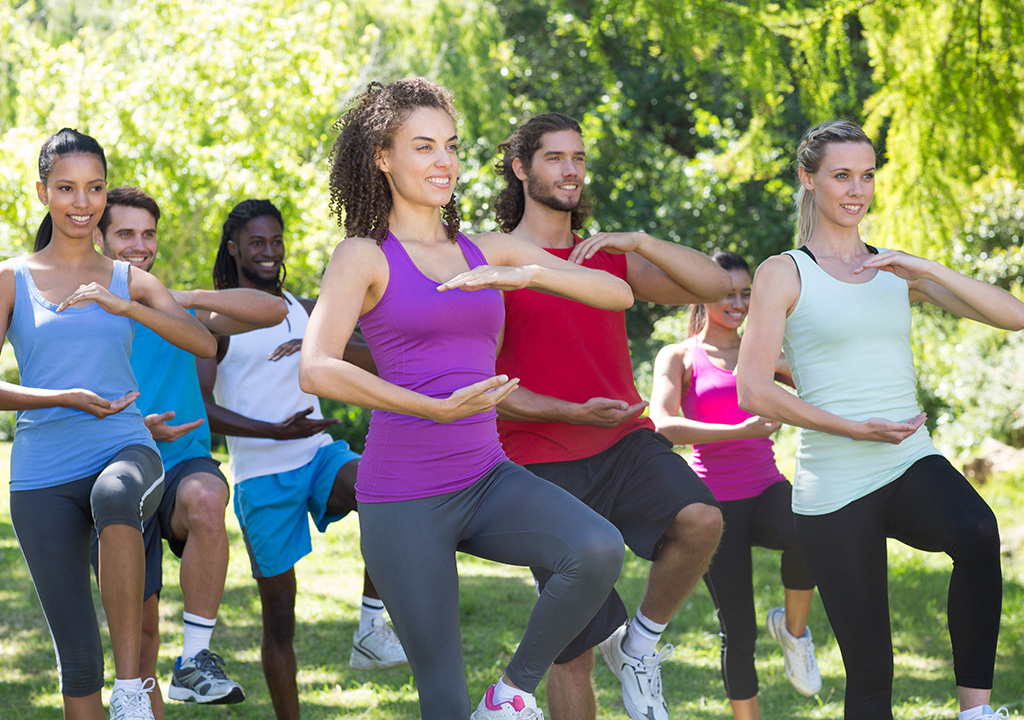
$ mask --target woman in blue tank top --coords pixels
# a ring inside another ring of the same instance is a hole
[[[890,536],[921,550],[946,553],[953,561],[947,608],[961,720],[1008,716],[989,706],[1001,607],[1001,577],[998,530],[991,510],[963,477],[932,447],[917,401],[910,333],[910,303],[924,301],[960,316],[1014,331],[1024,327],[1024,304],[1004,290],[954,272],[938,263],[894,250],[879,251],[861,241],[859,227],[874,194],[875,154],[872,143],[857,124],[832,120],[808,131],[799,147],[798,249],[766,260],[756,273],[747,327],[738,362],[739,401],[746,410],[802,428],[793,496],[797,530],[841,651],[847,675],[845,714],[846,720],[892,720],[893,658],[887,595],[886,538]],[[783,346],[799,395],[793,395],[773,383],[774,366]]]
[[[459,162],[454,110],[448,92],[419,77],[384,86],[374,82],[339,121],[330,182],[333,207],[349,236],[334,251],[304,341],[299,381],[305,391],[374,409],[357,481],[363,554],[369,572],[390,613],[417,680],[422,718],[429,720],[466,720],[471,715],[459,631],[457,550],[509,564],[547,567],[556,573],[538,599],[521,643],[501,679],[486,689],[473,720],[542,718],[532,693],[551,662],[592,617],[613,586],[624,551],[618,530],[575,498],[506,460],[497,437],[495,405],[516,387],[517,379],[495,375],[494,364],[504,310],[498,291],[530,287],[611,309],[627,308],[633,300],[627,284],[609,274],[588,270],[554,258],[533,244],[495,233],[468,237],[460,233],[456,189]],[[343,360],[345,347],[358,321],[371,349],[379,378]]]
[[[45,141],[39,159],[38,198],[49,209],[36,237],[34,254],[0,263],[0,317],[17,356],[21,385],[0,382],[0,409],[18,411],[11,466],[11,511],[13,524],[52,634],[57,657],[65,718],[102,719],[103,653],[92,600],[89,556],[93,527],[99,532],[100,590],[109,629],[116,676],[110,703],[111,719],[151,720],[148,692],[139,678],[144,559],[142,520],[157,507],[161,493],[162,465],[153,441],[134,402],[139,393],[128,362],[135,322],[141,322],[180,348],[208,357],[217,349],[213,337],[176,303],[155,277],[105,257],[93,246],[93,235],[106,203],[106,165],[103,150],[93,138],[66,128]]]

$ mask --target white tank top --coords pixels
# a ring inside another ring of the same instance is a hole
[[[284,296],[289,304],[288,316],[278,325],[231,336],[225,357],[218,364],[216,381],[213,394],[217,404],[242,415],[261,421],[276,423],[312,406],[311,418],[323,418],[318,398],[300,390],[298,376],[300,353],[295,353],[276,361],[267,360],[269,353],[287,341],[303,337],[309,318],[305,309],[293,295],[285,291]],[[306,438],[287,440],[226,436],[230,459],[229,468],[235,483],[254,477],[292,471],[310,462],[319,448],[331,443],[333,439],[325,432]]]
[[[801,286],[799,298],[786,323],[783,346],[799,397],[815,406],[847,419],[861,421],[876,417],[902,422],[920,413],[916,395],[916,382],[910,334],[911,314],[906,280],[881,270],[869,281],[853,285],[833,278],[803,251],[786,251],[797,263]],[[858,440],[801,428],[793,493],[793,511],[806,515],[819,515],[832,512],[895,480],[920,458],[938,453],[932,443],[925,425],[900,444]]]

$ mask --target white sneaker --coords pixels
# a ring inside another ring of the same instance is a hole
[[[543,712],[537,707],[536,702],[532,697],[526,698],[516,695],[512,702],[505,702],[496,704],[493,702],[494,684],[488,688],[477,709],[471,716],[470,720],[544,720]]]
[[[408,661],[403,647],[392,629],[383,618],[378,617],[373,620],[371,628],[364,632],[356,631],[353,637],[353,646],[350,658],[350,666],[355,669],[385,669],[407,665]]]
[[[979,720],[986,718],[998,719],[1002,720],[1010,717],[1008,709],[1004,707],[1000,707],[998,710],[994,710],[988,705],[982,706],[981,714],[975,717]]]
[[[623,651],[622,644],[625,639],[628,623],[618,628],[613,634],[598,646],[604,660],[615,676],[620,681],[624,706],[631,720],[669,720],[669,713],[663,697],[660,670],[660,663],[672,656],[673,646],[669,645],[664,646],[656,654],[646,655],[640,659],[634,658]]]
[[[785,618],[785,608],[777,607],[768,612],[766,622],[770,635],[779,642],[784,652],[785,674],[795,689],[802,694],[809,697],[816,695],[821,689],[822,683],[819,669],[816,660],[810,629],[806,629],[804,635],[799,638],[793,636],[786,627]]]
[[[131,691],[121,688],[115,689],[111,695],[109,704],[110,720],[154,720],[150,700],[149,692],[155,688],[155,679],[147,678],[138,691]]]

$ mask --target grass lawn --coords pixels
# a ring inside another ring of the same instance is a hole
[[[382,671],[356,671],[347,667],[352,634],[357,625],[362,573],[355,516],[334,524],[326,535],[315,535],[313,553],[297,565],[299,587],[297,643],[300,693],[304,719],[390,719],[418,717],[415,686],[409,668]],[[897,718],[955,718],[954,687],[944,612],[949,566],[945,556],[925,555],[894,543],[890,545],[890,591],[896,660],[894,711]],[[61,717],[52,644],[10,522],[6,469],[0,480],[0,719],[33,720]],[[507,663],[522,632],[535,596],[529,571],[460,556],[462,630],[468,680],[473,706]],[[242,718],[257,720],[274,718],[259,661],[260,605],[234,515],[227,512],[233,554],[213,648],[226,658],[229,675],[243,684],[249,698],[241,705],[208,708],[168,703],[166,718]],[[717,622],[706,590],[700,585],[670,625],[664,640],[676,646],[675,654],[663,667],[665,694],[673,717],[704,720],[732,718],[720,681]],[[1018,509],[1024,507],[1024,477],[993,480],[981,489],[999,517],[1004,538],[1004,606],[994,699],[1018,716],[1024,707],[1024,535]],[[791,689],[783,674],[781,651],[762,628],[757,662],[763,718],[842,718],[844,679],[840,656],[817,598],[810,618],[825,686],[817,698],[804,698]],[[178,561],[165,551],[160,677],[165,688],[180,641],[181,592],[176,585]],[[777,553],[755,553],[755,578],[759,618],[782,600]],[[595,675],[600,718],[626,720],[615,679],[599,660]],[[618,587],[629,608],[635,609],[643,590],[648,565],[629,554]],[[1,444],[0,463],[6,468],[10,444]],[[112,682],[113,665],[107,652],[107,692]],[[538,696],[544,706],[544,684]]]

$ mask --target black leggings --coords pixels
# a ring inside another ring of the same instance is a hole
[[[969,483],[940,455],[931,455],[916,462],[898,479],[837,511],[819,516],[796,515],[797,529],[842,654],[847,675],[845,720],[892,720],[893,655],[887,589],[887,536],[924,551],[947,553],[953,562],[947,601],[948,626],[952,645],[956,685],[971,688],[991,690],[1001,610],[1002,588],[999,535],[996,520],[990,508]]]
[[[755,546],[783,551],[781,561],[781,577],[784,588],[796,590],[812,590],[814,582],[803,553],[798,542],[791,504],[792,486],[787,482],[778,482],[768,487],[759,496],[733,501],[720,501],[724,524],[724,532],[713,562],[704,579],[717,611],[721,634],[721,665],[726,694],[732,701],[753,698],[759,690],[754,661],[754,653],[758,630],[753,591],[751,548]]]

